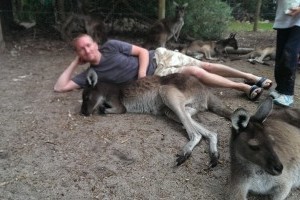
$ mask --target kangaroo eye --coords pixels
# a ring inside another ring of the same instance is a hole
[[[249,148],[254,151],[259,151],[260,149],[261,148],[257,145],[249,145]]]

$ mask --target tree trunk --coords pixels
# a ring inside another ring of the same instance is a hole
[[[1,12],[2,10],[1,17],[0,15],[2,22],[2,27],[4,38],[6,33],[9,34],[10,30],[13,26],[15,24],[14,21],[13,12],[12,1],[10,0],[1,0],[0,7]]]
[[[2,28],[1,21],[1,17],[0,20],[0,52],[3,52],[5,48],[5,43],[3,37]]]
[[[161,20],[159,19],[164,19],[165,17],[165,7],[166,1],[164,0],[159,0],[159,2],[158,9],[159,7],[158,12],[158,19]]]
[[[55,9],[54,7],[55,13],[55,23],[62,22],[64,22],[66,20],[65,9],[64,4],[64,0],[55,0]]]
[[[260,18],[260,13],[262,2],[262,0],[257,0],[256,11],[254,18],[254,22],[253,31],[257,31],[258,27],[258,22]]]

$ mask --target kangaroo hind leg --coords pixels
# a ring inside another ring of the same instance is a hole
[[[201,141],[202,137],[202,135],[190,130],[188,127],[192,126],[191,119],[191,115],[185,110],[186,98],[183,93],[176,88],[176,87],[168,85],[165,85],[160,88],[159,92],[162,99],[165,105],[171,110],[175,113],[176,117],[172,116],[169,111],[169,114],[166,115],[170,117],[183,124],[184,128],[187,130],[189,141],[184,147],[182,151],[178,156],[177,160],[176,161],[178,166],[187,160],[190,156],[192,151],[197,144]]]
[[[192,115],[195,111],[191,112],[187,111],[186,106],[190,99],[182,92],[173,86],[162,86],[160,89],[160,94],[165,105],[169,108],[174,112],[181,123],[182,123],[186,130],[190,141],[185,145],[181,153],[177,159],[177,165],[179,165],[186,161],[191,154],[194,148],[201,140],[203,135],[209,139],[210,145],[211,166],[216,166],[219,156],[217,150],[217,135],[209,131],[203,127],[198,123],[192,119]]]
[[[178,117],[172,110],[167,107],[165,107],[163,111],[164,114],[169,118],[179,123],[181,123],[180,119]],[[185,109],[185,111],[189,113],[192,116],[196,114],[197,112],[198,114],[198,110],[188,106],[186,106]]]

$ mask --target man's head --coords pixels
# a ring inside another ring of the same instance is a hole
[[[92,38],[92,37],[86,34],[82,34],[73,39],[72,44],[77,54],[80,58],[83,61],[88,62],[93,64],[97,64],[99,61],[99,56],[98,45]]]

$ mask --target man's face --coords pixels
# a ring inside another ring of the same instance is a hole
[[[97,43],[92,40],[93,39],[87,36],[84,36],[80,38],[74,43],[76,52],[80,58],[84,61],[88,62],[92,62],[96,60],[99,53],[98,48],[98,47]]]

